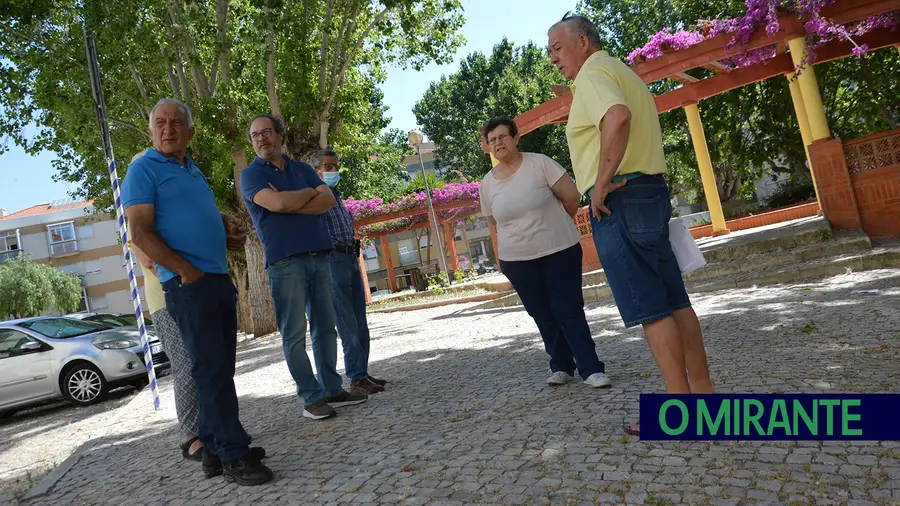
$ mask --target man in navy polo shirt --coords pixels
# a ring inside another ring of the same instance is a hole
[[[283,154],[284,125],[280,118],[261,113],[252,119],[248,128],[248,136],[258,157],[241,173],[240,188],[264,250],[271,292],[287,365],[297,386],[298,394],[304,401],[304,416],[313,419],[329,418],[335,414],[334,408],[366,402],[368,395],[347,392],[343,389],[341,376],[336,371],[337,349],[334,309],[332,303],[332,282],[329,255],[334,245],[321,215],[336,204],[332,193],[309,165],[291,159]],[[318,374],[318,381],[313,373],[306,351],[307,311],[313,352]]]
[[[236,291],[228,274],[225,248],[240,249],[245,238],[237,237],[230,221],[217,210],[214,195],[201,171],[186,155],[186,147],[194,133],[190,110],[176,99],[163,99],[151,110],[149,131],[154,145],[130,165],[122,186],[122,197],[132,242],[155,266],[164,289],[167,308],[177,322],[192,362],[192,375],[196,383],[200,415],[198,431],[204,448],[203,467],[208,478],[223,473],[225,480],[243,485],[258,485],[273,479],[271,470],[259,462],[266,454],[261,448],[249,448],[250,438],[240,423],[234,382],[237,326]]]

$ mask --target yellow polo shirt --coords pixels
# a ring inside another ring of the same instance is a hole
[[[150,270],[142,268],[144,279],[144,292],[147,300],[144,301],[146,305],[145,309],[152,314],[166,307],[165,296],[160,282],[157,276],[153,274]]]
[[[654,98],[640,77],[630,68],[604,51],[597,51],[588,58],[580,70],[570,89],[574,95],[566,129],[566,134],[578,190],[583,194],[594,186],[599,169],[602,119],[609,109],[615,105],[627,105],[632,117],[628,145],[616,175],[624,175],[632,173],[659,174],[666,172],[665,156],[663,152],[661,130]]]

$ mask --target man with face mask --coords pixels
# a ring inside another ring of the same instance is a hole
[[[353,219],[341,199],[341,193],[336,187],[341,177],[337,154],[331,150],[320,150],[311,157],[311,164],[334,195],[337,204],[322,214],[335,247],[329,257],[333,283],[333,303],[336,316],[337,330],[342,342],[346,373],[351,382],[351,393],[371,394],[383,391],[387,381],[375,378],[368,374],[368,363],[370,344],[370,335],[366,318],[365,287],[361,276],[359,260],[360,250],[360,243],[355,237]]]

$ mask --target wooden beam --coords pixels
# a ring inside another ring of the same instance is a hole
[[[734,33],[727,33],[711,38],[691,47],[652,60],[648,60],[634,66],[633,70],[648,84],[689,70],[716,62],[756,49],[771,45],[781,40],[804,33],[802,23],[794,16],[783,16],[779,19],[780,27],[778,32],[770,37],[767,33],[764,26],[760,26],[755,32],[746,45],[725,49],[734,37]]]
[[[410,225],[406,227],[368,234],[366,236],[367,239],[372,239],[412,231],[418,230],[430,227],[430,220]],[[454,214],[452,219],[461,219],[481,213],[480,206],[469,210]]]
[[[868,46],[870,51],[876,50],[885,47],[900,44],[900,28],[893,28],[895,29],[883,28],[873,30],[859,37],[854,37],[854,41],[860,45],[864,44]],[[822,63],[850,56],[853,54],[854,45],[848,41],[842,40],[836,40],[825,44],[816,49],[816,64]]]
[[[686,84],[692,83],[700,81],[700,80],[686,73],[678,73],[672,78],[677,81]]]
[[[451,261],[450,269],[454,272],[459,271],[459,261],[455,241],[455,223],[444,222],[442,225],[444,230],[445,238],[448,245],[448,251]]]
[[[550,100],[524,113],[515,119],[520,135],[523,135],[568,115],[571,104],[574,94],[568,93]]]
[[[489,231],[495,259],[496,266],[498,270],[502,272],[500,265],[499,253],[498,242],[498,236],[496,227],[494,223],[491,219],[488,219]]]
[[[779,31],[771,36],[767,34],[763,25],[759,26],[746,45],[725,49],[734,37],[734,33],[723,34],[709,39],[683,50],[671,52],[653,60],[647,60],[633,66],[634,71],[647,83],[667,78],[694,68],[705,66],[751,50],[757,49],[796,37],[804,35],[805,31],[801,20],[794,14],[784,14],[779,17]],[[839,0],[822,8],[821,16],[839,25],[847,24],[898,9],[898,0]]]
[[[390,289],[392,293],[397,292],[397,283],[391,256],[391,252],[387,235],[381,237],[382,252],[385,258],[385,264],[388,276]]]
[[[790,56],[785,54],[769,60],[764,64],[760,64],[717,75],[698,82],[689,84],[677,89],[655,97],[658,113],[663,113],[690,103],[695,103],[718,94],[794,70],[794,66]]]
[[[366,265],[364,256],[364,252],[361,250],[358,260],[361,275],[365,298],[366,303],[372,302],[372,296],[369,284]]]

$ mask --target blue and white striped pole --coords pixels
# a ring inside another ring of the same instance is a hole
[[[133,258],[130,251],[123,206],[120,195],[120,188],[106,114],[105,100],[102,91],[99,67],[93,38],[85,29],[85,42],[95,109],[104,149],[106,161],[108,165],[118,223],[118,227],[127,268],[133,304],[139,330],[147,373],[154,400],[154,408],[158,410],[160,405],[157,383],[149,340],[144,320],[139,291],[135,274]]]

